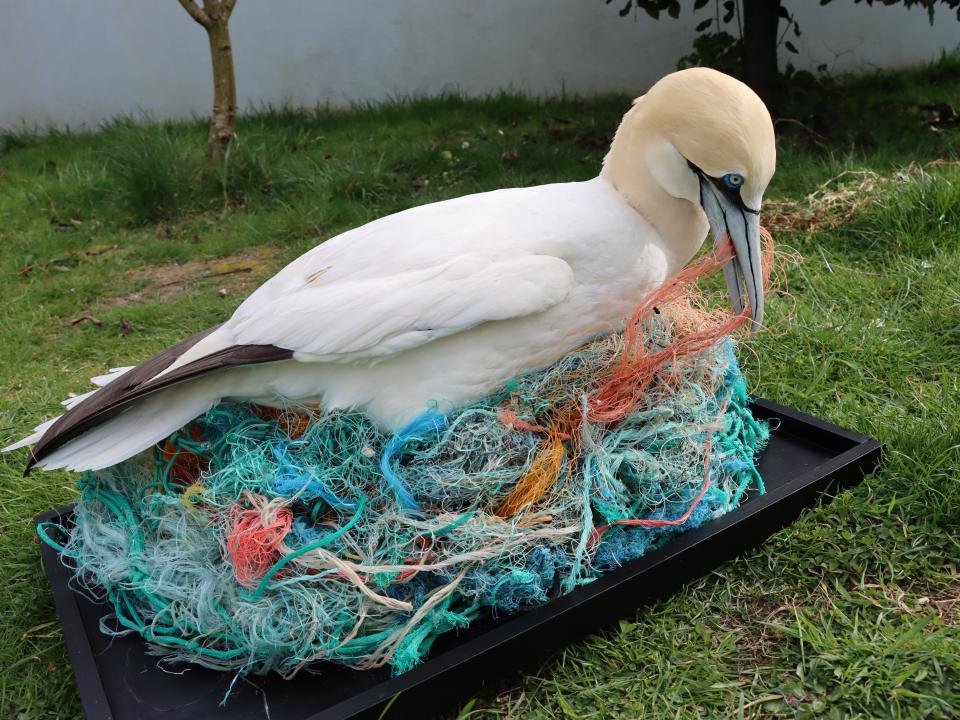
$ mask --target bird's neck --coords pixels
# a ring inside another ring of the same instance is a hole
[[[671,274],[677,271],[693,257],[703,244],[708,228],[706,218],[701,208],[688,200],[675,197],[666,192],[653,176],[645,159],[644,145],[649,137],[638,118],[632,118],[633,122],[628,122],[629,115],[639,112],[639,108],[635,106],[618,130],[605,161],[601,173],[620,193],[632,208],[651,224],[660,236]]]

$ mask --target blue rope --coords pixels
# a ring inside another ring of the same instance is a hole
[[[447,418],[439,413],[430,411],[419,416],[398,431],[393,436],[384,448],[380,464],[380,468],[384,478],[394,492],[400,504],[405,510],[419,511],[420,506],[405,486],[393,467],[394,459],[402,456],[408,444],[425,439],[430,435],[436,435],[443,432],[447,426]]]

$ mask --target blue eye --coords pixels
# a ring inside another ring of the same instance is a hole
[[[740,189],[744,182],[744,176],[738,173],[729,173],[722,177],[725,184],[730,188],[736,190]]]

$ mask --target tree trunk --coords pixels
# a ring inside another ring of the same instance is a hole
[[[767,104],[772,110],[775,105],[777,85],[777,30],[779,23],[781,0],[743,0],[744,23],[743,36],[743,60],[745,81]]]
[[[213,73],[214,93],[208,141],[210,159],[215,160],[224,156],[234,136],[237,109],[236,86],[230,34],[228,24],[229,16],[222,14],[212,18],[212,24],[208,31]]]
[[[235,77],[229,26],[228,22],[237,0],[203,0],[202,9],[195,0],[178,0],[181,5],[194,20],[207,31],[211,55],[214,87],[213,102],[208,140],[209,155],[211,160],[217,160],[225,155],[234,136],[237,107]]]

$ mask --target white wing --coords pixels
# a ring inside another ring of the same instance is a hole
[[[236,345],[267,344],[293,350],[295,359],[304,362],[343,362],[380,359],[491,322],[531,316],[560,304],[588,282],[606,288],[606,277],[621,278],[624,259],[635,258],[638,216],[609,184],[597,180],[494,191],[411,208],[334,237],[297,258],[249,296],[224,325],[185,353],[161,375],[202,357]]]
[[[564,260],[546,255],[522,255],[508,259],[495,259],[470,253],[430,267],[371,278],[339,280],[314,286],[309,284],[251,308],[242,308],[223,328],[236,344],[270,344],[296,351],[296,359],[306,361],[338,361],[375,358],[396,353],[488,322],[520,317],[544,311],[565,299],[574,285],[574,272]]]

